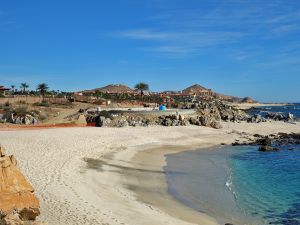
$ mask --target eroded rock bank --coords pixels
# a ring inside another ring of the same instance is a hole
[[[44,223],[35,222],[36,217],[40,215],[40,207],[38,198],[34,194],[34,190],[30,183],[26,179],[19,169],[17,165],[17,161],[13,155],[7,156],[3,147],[0,145],[0,225],[22,225],[26,224],[31,225],[31,224],[40,225]]]

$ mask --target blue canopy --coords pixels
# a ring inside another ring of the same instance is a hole
[[[167,110],[166,106],[164,105],[160,105],[159,107],[159,111],[163,111]]]

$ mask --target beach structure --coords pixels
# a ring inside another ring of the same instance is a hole
[[[11,88],[7,88],[5,87],[0,85],[0,95],[5,95],[7,90],[8,92],[10,89]]]
[[[159,111],[166,111],[167,109],[165,105],[160,105],[159,107]]]

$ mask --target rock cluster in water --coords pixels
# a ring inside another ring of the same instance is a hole
[[[258,151],[266,152],[275,151],[279,151],[281,146],[288,146],[299,145],[300,143],[300,133],[280,133],[276,134],[266,135],[267,136],[257,134],[253,135],[243,134],[243,138],[249,140],[247,141],[237,141],[231,144],[234,146],[241,145],[258,145],[259,147]],[[289,150],[293,150],[293,148],[289,148]]]
[[[0,225],[20,225],[27,224],[29,225],[33,223],[37,225],[39,223],[34,222],[36,218],[40,213],[39,201],[35,195],[33,188],[20,171],[17,166],[17,162],[13,156],[5,156],[4,148],[0,146]]]

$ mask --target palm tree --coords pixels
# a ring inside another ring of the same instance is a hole
[[[21,88],[23,93],[25,93],[26,89],[30,86],[26,83],[21,83],[20,88]]]
[[[149,89],[149,85],[145,83],[141,82],[135,85],[135,89],[139,90],[141,94],[142,97],[144,95],[144,91],[148,91]]]
[[[42,84],[38,84],[37,89],[40,93],[44,96],[47,91],[48,91],[49,87],[46,83],[40,83]]]
[[[14,95],[15,91],[15,85],[11,85],[12,92]]]

